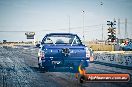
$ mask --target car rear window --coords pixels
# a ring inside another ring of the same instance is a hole
[[[50,35],[46,37],[43,41],[45,44],[81,44],[80,39],[75,35]]]

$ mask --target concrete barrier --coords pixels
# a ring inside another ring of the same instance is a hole
[[[111,64],[119,65],[123,66],[132,67],[132,51],[124,52],[126,51],[95,51],[94,54],[94,61],[97,62],[95,61],[100,62]]]

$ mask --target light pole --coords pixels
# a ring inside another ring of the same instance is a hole
[[[103,23],[102,25],[102,42],[103,40],[104,35],[103,30]],[[100,2],[100,3],[102,10],[102,14],[103,12],[103,2]],[[103,17],[102,18],[103,20]]]
[[[83,22],[83,39],[85,43],[84,31],[84,18],[85,12],[86,11],[82,10]]]

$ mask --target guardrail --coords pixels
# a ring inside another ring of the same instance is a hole
[[[94,62],[99,62],[111,64],[119,65],[123,66],[132,67],[132,51],[95,51],[94,54]]]

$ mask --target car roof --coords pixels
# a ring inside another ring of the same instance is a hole
[[[78,34],[66,33],[50,33],[48,34],[45,35],[76,35]]]

